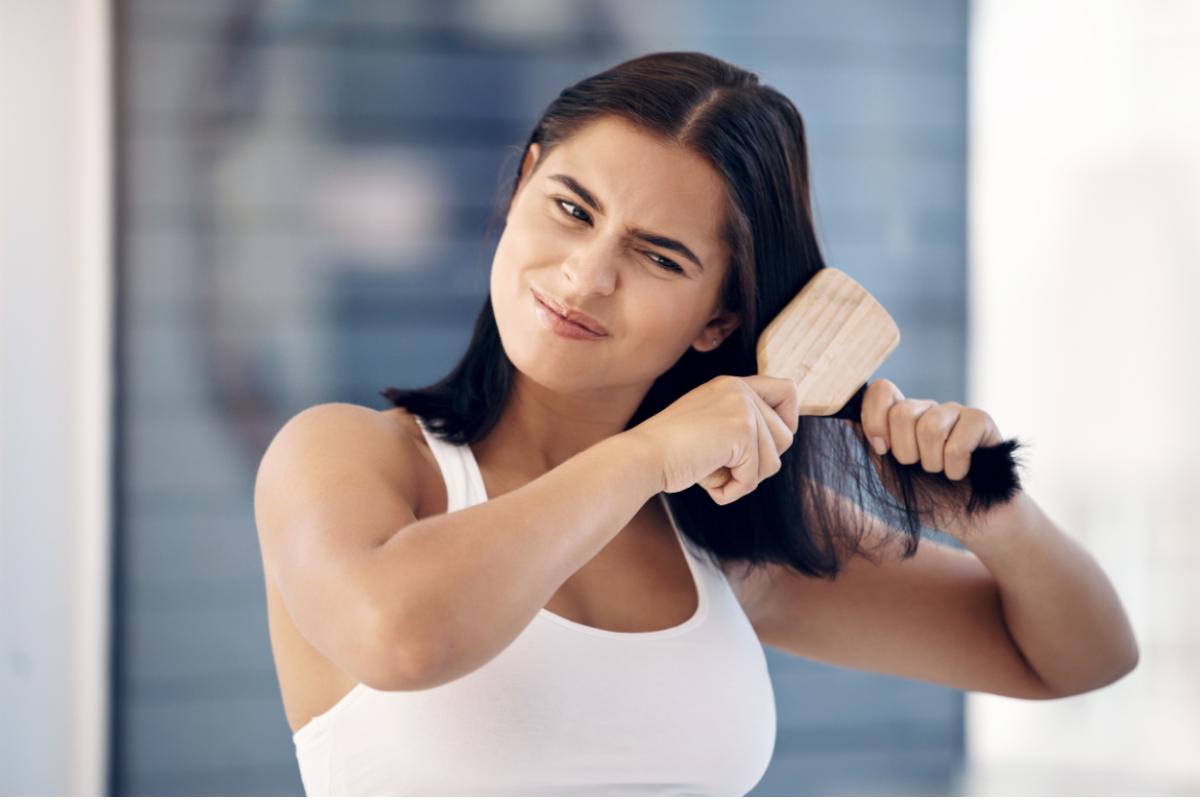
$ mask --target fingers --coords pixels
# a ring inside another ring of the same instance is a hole
[[[923,412],[915,422],[916,434],[922,467],[927,472],[943,472],[946,460],[953,455],[947,452],[947,441],[960,417],[960,406],[954,403],[936,404]],[[968,452],[961,454],[969,456]]]
[[[759,454],[760,446],[756,444],[748,448],[741,461],[729,467],[731,478],[722,486],[714,490],[710,490],[710,494],[719,504],[724,505],[732,502],[749,493],[755,489],[759,480]]]
[[[781,455],[792,443],[798,422],[796,384],[789,380],[770,378],[764,380],[775,384],[768,386],[763,381],[763,376],[752,376],[760,379],[758,383],[749,387],[748,395],[756,407],[756,440],[741,462],[730,469],[732,479],[710,494],[721,504],[727,504],[755,490],[762,480],[778,473],[781,467]],[[781,416],[781,412],[791,420],[790,424]],[[770,400],[774,400],[777,406],[770,405]],[[760,391],[768,396],[766,400]]]
[[[789,447],[798,428],[798,395],[797,384],[789,379],[782,379],[763,376],[750,376],[746,382],[762,416],[770,425],[777,452],[782,452]]]
[[[769,406],[757,393],[751,392],[751,396],[755,403],[761,423],[760,428],[760,446],[765,448],[764,455],[769,455],[775,458],[790,447],[794,439],[794,432],[780,417],[776,410]],[[764,476],[775,473],[776,467],[769,472],[765,472]],[[764,467],[770,465],[764,462]]]
[[[1001,442],[1002,438],[991,417],[980,409],[967,407],[955,402],[940,403],[925,399],[908,399],[891,381],[880,380],[870,383],[862,401],[861,420],[863,431],[875,447],[875,439],[883,440],[883,449],[875,448],[878,454],[891,450],[896,461],[907,466],[920,462],[924,471],[934,473],[944,472],[950,480],[962,480],[969,473],[972,452],[979,448]]]
[[[723,505],[734,501],[754,491],[762,480],[779,472],[782,464],[781,454],[792,445],[799,421],[798,383],[793,380],[760,375],[741,377],[756,410],[756,432],[755,441],[738,464],[728,467],[730,478],[721,486],[713,489],[709,483],[701,482],[716,502]]]
[[[937,438],[946,420],[934,418],[922,422],[928,410],[938,405],[934,400],[908,399],[892,381],[881,379],[869,384],[863,398],[860,417],[863,430],[875,452],[880,455],[890,450],[897,462],[908,466],[921,461],[925,469],[936,462],[940,471],[942,436],[935,445],[933,439]]]
[[[922,446],[919,440],[917,427],[919,419],[928,410],[937,405],[936,401],[923,399],[905,399],[891,406],[888,413],[889,436],[894,457],[902,464],[909,465],[915,464],[922,460]]]
[[[861,424],[864,432],[876,453],[881,455],[889,449],[894,450],[888,417],[892,406],[904,400],[905,396],[895,384],[885,378],[869,383],[862,400],[860,415]]]
[[[972,452],[981,447],[1000,442],[1002,438],[991,417],[979,409],[964,406],[960,412],[959,420],[952,429],[945,443],[945,475],[952,480],[962,480],[969,472]]]
[[[798,383],[792,379],[758,375],[750,375],[741,378],[754,392],[765,403],[779,416],[793,434],[798,428],[799,406]]]
[[[757,487],[762,481],[778,472],[781,465],[780,454],[792,440],[790,434],[785,427],[783,432],[787,439],[787,445],[781,448],[778,443],[779,432],[777,428],[784,427],[782,421],[777,419],[772,421],[769,417],[775,414],[768,408],[766,412],[760,413],[760,421],[758,427],[757,447],[758,461],[758,472],[753,488]]]

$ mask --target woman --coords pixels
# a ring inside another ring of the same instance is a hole
[[[972,448],[1001,441],[990,416],[957,404],[907,400],[888,380],[870,384],[860,423],[798,416],[796,384],[755,374],[755,344],[762,327],[824,266],[813,231],[803,124],[792,103],[745,70],[700,53],[657,53],[626,62],[565,89],[542,115],[525,146],[492,267],[490,290],[463,361],[440,383],[416,391],[384,390],[395,407],[385,412],[329,403],[299,413],[276,435],[261,464],[255,491],[274,650],[305,788],[309,794],[745,794],[762,778],[774,747],[775,708],[761,643],[818,660],[1012,696],[1048,697],[1105,684],[1131,669],[1137,647],[1104,575],[1023,496],[969,523],[948,507],[919,507],[910,489],[866,450],[867,437],[882,437],[898,459],[961,480]],[[1036,531],[1035,572],[1059,569],[1074,576],[1050,589],[1020,576],[1011,542]],[[976,554],[918,541],[923,520],[980,546]],[[1066,646],[1056,625],[1072,617],[1094,622]],[[727,483],[710,477],[724,466],[733,474]],[[1065,611],[1028,610],[1048,601]],[[878,558],[900,542],[900,558]]]

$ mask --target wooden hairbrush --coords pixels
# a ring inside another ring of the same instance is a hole
[[[860,284],[841,271],[827,266],[815,273],[801,291],[778,313],[760,334],[757,344],[758,374],[797,380],[800,416],[830,416],[860,424],[861,406],[869,378],[895,349],[900,339],[899,329],[885,309]],[[997,444],[974,449],[968,473],[964,479],[971,491],[966,511],[983,510],[1010,500],[1021,488],[1012,452],[1022,445],[1013,438]],[[926,472],[919,462],[909,465],[898,463],[890,450],[882,456],[898,474],[906,473],[915,483],[943,491],[963,482],[950,480],[944,473]]]

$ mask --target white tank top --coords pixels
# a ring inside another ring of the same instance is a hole
[[[359,683],[324,714],[314,717],[292,736],[306,795],[496,796],[501,795],[670,795],[741,796],[753,789],[766,771],[774,751],[777,712],[763,648],[718,564],[680,533],[670,509],[660,494],[695,581],[700,604],[692,617],[676,627],[648,632],[615,632],[583,625],[542,609],[509,646],[482,667],[449,683],[419,691],[380,691]],[[441,441],[416,418],[444,476],[450,512],[487,500],[483,479],[471,447]]]

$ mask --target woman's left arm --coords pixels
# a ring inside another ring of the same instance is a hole
[[[971,525],[955,523],[946,531],[980,559],[998,584],[1006,626],[1030,665],[1052,689],[1063,694],[1080,694],[1109,684],[1134,669],[1140,657],[1133,630],[1114,588],[1089,551],[1057,527],[1031,497],[1021,490],[1011,501],[992,510]]]
[[[1109,684],[1134,669],[1140,656],[1134,633],[1116,591],[1093,557],[1077,542],[1060,529],[1023,490],[1009,501],[971,518],[956,515],[936,527],[959,541],[989,569],[999,589],[1006,626],[1027,661],[1047,685],[1061,695],[1078,694]],[[925,471],[943,472],[953,480],[962,480],[969,468],[969,455],[974,449],[1003,441],[994,421],[984,411],[959,404],[907,399],[890,380],[872,382],[863,400],[861,416],[864,433],[880,441],[875,448],[880,455],[890,449],[901,464],[921,463]]]

